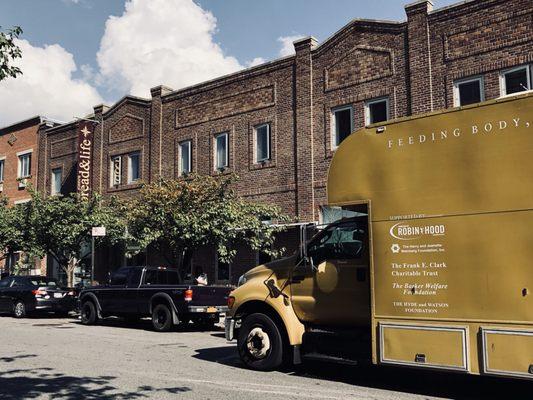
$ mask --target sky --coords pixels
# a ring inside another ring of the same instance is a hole
[[[401,21],[405,20],[404,6],[409,0],[157,0],[0,0],[0,27],[4,29],[17,25],[22,27],[24,33],[17,42],[24,56],[16,62],[23,72],[22,76],[0,82],[0,127],[36,115],[42,115],[65,121],[90,113],[93,106],[101,103],[112,104],[127,94],[150,98],[150,88],[162,84],[178,89],[284,56],[293,53],[292,42],[299,37],[313,36],[322,42],[354,18],[365,18]],[[435,0],[435,9],[453,4],[456,0]]]

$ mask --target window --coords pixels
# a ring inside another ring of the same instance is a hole
[[[24,152],[26,153],[18,154],[19,163],[18,161],[18,178],[27,178],[31,176],[31,152]]]
[[[329,227],[316,236],[309,245],[308,253],[313,259],[314,264],[317,265],[327,260],[339,260],[360,259],[363,254],[366,241],[366,223],[362,221],[353,220],[340,223]]]
[[[500,76],[500,80],[501,94],[506,95],[517,93],[533,89],[532,88],[531,83],[531,76],[530,65],[520,67],[511,69],[503,72]]]
[[[128,156],[128,182],[129,184],[134,183],[140,179],[140,153],[133,153]]]
[[[484,101],[484,90],[483,77],[476,77],[472,78],[464,79],[454,82],[454,106],[464,106],[477,103]]]
[[[216,269],[217,281],[229,281],[230,279],[230,265],[231,264],[220,261],[217,255],[216,262]]]
[[[112,274],[110,284],[112,285],[119,286],[126,285],[128,273],[129,273],[129,268],[120,268]]]
[[[173,269],[161,269],[163,270],[148,269],[145,273],[144,284],[149,285],[176,285],[180,284],[180,279],[177,270]]]
[[[271,141],[270,124],[263,124],[256,127],[255,128],[256,157],[256,162],[263,162],[271,159]]]
[[[349,106],[337,108],[332,110],[332,118],[333,146],[334,148],[340,145],[340,144],[346,137],[350,135],[353,130],[353,108]]]
[[[62,168],[57,168],[52,170],[51,177],[51,195],[56,195],[61,193],[62,181]]]
[[[179,161],[178,172],[180,176],[187,175],[192,171],[191,164],[191,145],[192,145],[190,140],[183,142],[179,144]]]
[[[0,183],[2,183],[4,179],[5,160],[6,159],[0,159]]]
[[[389,106],[389,102],[388,98],[379,98],[381,99],[370,100],[365,103],[365,124],[368,125],[380,122],[387,121],[389,118],[389,111],[388,113]]]
[[[221,170],[225,169],[228,165],[228,157],[229,159],[228,150],[228,133],[222,133],[215,136],[215,167],[217,170]]]
[[[121,183],[122,168],[121,167],[121,156],[111,157],[110,186],[112,187],[119,186]]]

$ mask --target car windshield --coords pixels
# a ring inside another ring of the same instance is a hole
[[[43,278],[32,278],[30,281],[32,285],[40,287],[42,286],[53,287],[59,287],[59,285],[57,281],[53,279]]]

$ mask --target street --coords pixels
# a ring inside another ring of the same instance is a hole
[[[106,321],[103,325],[83,326],[75,318],[61,319],[43,317],[18,320],[7,316],[1,316],[0,324],[0,398],[4,400],[29,398],[82,399],[122,398],[247,399],[281,398],[286,399],[384,399],[481,398],[530,399],[533,392],[533,385],[529,382],[393,368],[357,367],[315,362],[281,372],[259,373],[242,368],[233,343],[227,343],[223,336],[223,331],[199,332],[189,328],[166,333],[154,333],[148,320],[131,326],[119,320]]]

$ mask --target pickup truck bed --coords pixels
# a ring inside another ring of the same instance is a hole
[[[232,287],[220,286],[207,286],[179,284],[179,275],[176,270],[163,267],[122,267],[111,276],[110,284],[86,288],[79,295],[82,324],[95,324],[100,319],[111,316],[123,317],[130,320],[151,317],[154,329],[158,331],[168,331],[176,324],[192,322],[203,328],[210,328],[219,320],[220,314],[227,312],[227,299]]]

